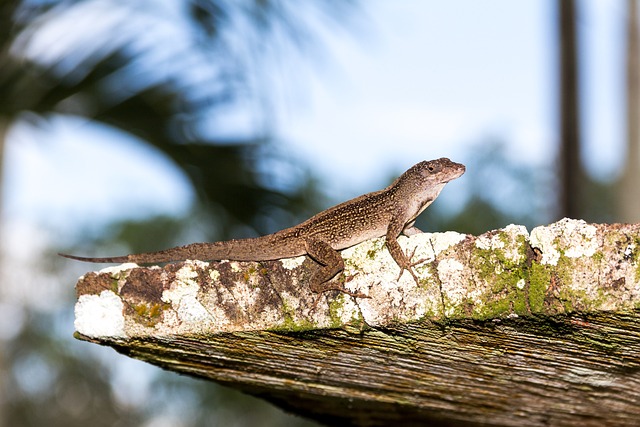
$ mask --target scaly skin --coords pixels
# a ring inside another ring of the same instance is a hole
[[[310,279],[310,289],[318,293],[333,289],[357,296],[363,295],[350,293],[342,287],[327,282],[344,269],[344,263],[338,251],[372,238],[385,236],[387,249],[401,270],[401,274],[407,269],[417,283],[417,278],[413,272],[410,258],[400,248],[397,238],[400,234],[414,234],[419,231],[413,225],[416,219],[436,198],[448,182],[461,176],[465,171],[465,166],[445,158],[417,163],[404,173],[387,188],[357,197],[321,212],[301,224],[262,237],[206,243],[196,243],[154,252],[112,257],[96,258],[59,254],[65,257],[81,261],[101,263],[119,263],[128,262],[151,264],[193,259],[206,261],[213,260],[261,261],[308,255],[321,266]]]

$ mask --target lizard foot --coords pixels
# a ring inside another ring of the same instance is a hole
[[[335,287],[331,287],[325,290],[326,291],[336,290],[341,292],[347,295],[357,298],[370,298],[370,296],[360,292],[354,292],[350,291],[343,286],[337,285],[333,286]]]
[[[418,278],[412,268],[418,265],[428,261],[428,259],[421,259],[414,262],[411,261],[415,254],[416,248],[414,248],[410,255],[407,257],[407,261],[408,261],[406,266],[400,266],[400,272],[396,281],[399,281],[403,274],[406,269],[411,275],[416,283],[416,284],[420,284]]]
[[[352,292],[348,290],[343,285],[340,287],[336,289],[344,293],[353,297],[362,298],[371,298],[371,297],[363,293],[357,292]],[[344,278],[344,283],[348,283],[361,273],[357,272],[352,275],[348,276],[345,273]],[[377,285],[381,282],[377,282],[376,285]]]
[[[414,261],[412,262],[411,260],[414,256],[417,249],[417,247],[414,247],[413,251],[412,251],[410,256],[408,257],[409,261],[409,265],[410,267],[414,267],[416,266],[424,263],[430,261],[428,258],[422,258],[416,261]]]
[[[327,282],[319,285],[310,286],[312,291],[321,295],[328,291],[336,290],[353,297],[360,298],[371,298],[365,294],[358,292],[353,292],[345,288],[343,284],[332,282]],[[358,273],[351,276],[345,276],[344,283],[351,281]]]
[[[323,297],[324,293],[330,291],[338,291],[355,298],[372,298],[365,294],[358,292],[353,292],[338,284],[325,284],[319,289],[312,289],[313,292],[318,294],[313,303],[311,309],[314,310],[322,297]],[[351,275],[351,280],[353,277]]]

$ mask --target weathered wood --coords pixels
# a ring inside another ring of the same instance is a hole
[[[399,270],[378,238],[342,252],[350,279],[345,285],[372,298],[355,298],[335,292],[318,297],[303,285],[314,265],[303,258],[259,263],[189,261],[160,267],[141,268],[131,264],[84,275],[77,284],[76,325],[78,338],[110,346],[125,354],[171,370],[210,379],[262,397],[286,409],[329,424],[386,425],[401,423],[407,425],[640,425],[640,225],[593,225],[571,219],[527,232],[523,226],[510,226],[477,237],[450,233],[416,235],[400,242],[409,253],[417,246],[414,258],[426,260],[416,268],[420,286],[406,273],[397,281]]]

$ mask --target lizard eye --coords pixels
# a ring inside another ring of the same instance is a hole
[[[428,166],[428,170],[431,172],[434,172],[435,168],[432,166]]]

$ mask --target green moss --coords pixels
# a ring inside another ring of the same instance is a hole
[[[418,320],[418,322],[424,322],[433,321],[436,319],[443,319],[444,317],[444,313],[440,310],[435,311],[430,309],[429,309],[425,311],[425,312]]]
[[[531,266],[526,270],[527,274],[527,278],[529,285],[528,293],[530,310],[532,314],[540,313],[543,311],[545,298],[548,287],[551,282],[551,277],[552,273],[550,267],[545,265],[542,265],[536,262],[532,262]]]
[[[472,267],[481,282],[492,284],[489,294],[482,295],[482,302],[470,302],[462,311],[466,312],[471,309],[473,318],[480,319],[485,319],[504,316],[506,314],[515,313],[521,315],[529,315],[526,293],[516,286],[526,277],[523,271],[525,264],[524,249],[519,247],[518,251],[519,255],[515,260],[505,255],[505,250],[497,248],[485,249],[475,248],[471,258]],[[505,232],[498,234],[499,239],[504,243],[507,250],[513,249],[513,243]],[[524,242],[524,235],[522,239],[518,238],[517,243],[522,246]],[[457,313],[463,315],[466,313]]]
[[[528,298],[528,291],[526,287],[526,279],[522,277],[516,282],[515,291],[515,298],[513,301],[513,310],[516,314],[521,315],[531,315],[530,304]],[[520,275],[524,276],[524,272],[520,269]],[[522,289],[518,286],[521,285]]]
[[[354,270],[358,271],[361,269],[360,268],[357,263],[352,260],[351,258],[346,258],[348,259],[344,259],[345,266],[345,270]]]
[[[510,313],[511,306],[510,302],[508,298],[501,298],[489,302],[475,311],[473,318],[479,320],[484,320],[501,317],[506,314]]]
[[[331,320],[330,327],[333,328],[338,328],[342,326],[342,321],[340,316],[340,312],[341,312],[344,306],[344,301],[345,295],[341,293],[337,298],[330,302],[329,307],[329,315]]]
[[[298,332],[302,332],[315,329],[316,326],[312,321],[304,320],[300,322],[296,322],[291,315],[285,315],[284,322],[271,330],[275,331]]]
[[[607,298],[602,289],[598,289],[598,295],[587,294],[584,290],[578,290],[574,289],[570,286],[573,280],[573,271],[581,271],[593,267],[590,265],[585,265],[586,261],[561,256],[556,267],[556,273],[561,285],[559,297],[567,313],[577,310],[584,310],[596,308]],[[594,275],[597,270],[597,264],[594,268]]]
[[[602,289],[597,289],[597,295],[589,295],[583,290],[568,289],[567,287],[563,287],[560,292],[559,296],[562,301],[567,313],[574,311],[588,311],[597,310],[607,298],[607,297]]]
[[[307,320],[297,321],[295,319],[295,310],[287,304],[285,300],[283,300],[282,310],[284,319],[282,323],[269,330],[281,332],[302,332],[317,328],[313,322]]]
[[[151,327],[156,325],[162,318],[162,314],[164,310],[170,307],[170,304],[164,303],[154,303],[150,304],[146,303],[141,303],[137,304],[130,304],[131,309],[133,310],[136,315],[136,321],[141,324]]]
[[[529,245],[529,241],[527,236],[523,234],[521,234],[516,237],[516,243],[518,247],[518,253],[522,256],[520,257],[526,258],[527,254],[527,249]]]
[[[542,265],[537,262],[528,259],[528,241],[526,235],[518,235],[514,237],[506,232],[502,232],[493,236],[504,244],[504,248],[474,249],[470,262],[475,276],[479,282],[492,284],[488,293],[480,296],[479,300],[471,301],[461,304],[456,315],[478,319],[489,319],[514,314],[521,316],[529,316],[543,311],[545,307],[545,299],[549,287],[552,282],[552,274],[560,281],[568,282],[572,280],[571,259],[561,256],[563,262],[557,266]],[[569,307],[576,296],[563,301],[565,308]],[[513,250],[517,251],[517,257],[512,257]]]
[[[245,283],[249,283],[252,275],[253,276],[257,271],[257,268],[254,266],[252,265],[250,266],[244,270],[243,275],[243,279]]]
[[[383,239],[377,239],[371,243],[371,248],[366,252],[365,257],[370,260],[374,260],[378,256],[379,252],[385,248],[385,244]],[[359,269],[359,266],[349,258],[345,260],[345,264],[355,269]]]
[[[344,306],[345,298],[350,298],[346,295],[341,293],[329,303],[329,309],[330,323],[328,327],[323,327],[323,329],[341,329],[355,333],[360,333],[364,330],[369,329],[360,311],[356,311],[350,320],[345,325],[342,320],[341,313]],[[275,327],[269,329],[270,331],[279,332],[304,332],[317,329],[318,325],[306,319],[295,321],[295,311],[283,301],[283,315],[284,319],[282,323]]]
[[[596,262],[601,262],[604,258],[604,254],[601,252],[603,251],[596,251],[592,256],[592,260]]]
[[[356,310],[354,314],[346,325],[342,325],[342,329],[349,333],[354,334],[359,334],[366,330],[370,329],[369,325],[366,322],[360,310]]]
[[[119,285],[121,280],[126,279],[130,272],[130,270],[122,270],[114,272],[110,276],[111,279],[110,284],[110,290],[116,294],[118,294],[119,289],[120,287]]]
[[[115,278],[111,281],[110,286],[110,290],[116,294],[118,294],[119,286],[119,280],[116,278]]]
[[[640,282],[640,249],[639,251],[640,245],[640,237],[635,237],[637,238],[634,238],[632,254],[631,253],[631,257],[634,267],[635,265],[635,273],[634,277],[636,282]]]
[[[575,258],[569,258],[564,255],[563,251],[561,251],[561,255],[557,263],[555,270],[558,278],[562,284],[569,284],[573,282],[573,273],[577,267],[577,262]]]

